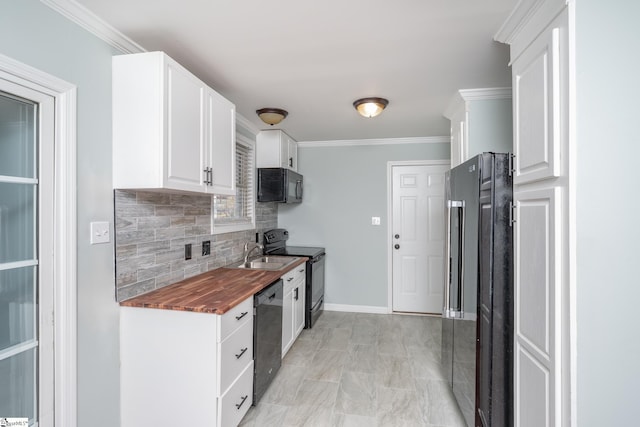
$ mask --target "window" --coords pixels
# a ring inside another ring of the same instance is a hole
[[[213,207],[213,234],[218,234],[235,231],[255,229],[254,189],[255,163],[255,142],[244,136],[237,133],[236,140],[236,195],[232,196],[214,195],[212,199]]]

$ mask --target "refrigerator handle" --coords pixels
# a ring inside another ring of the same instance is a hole
[[[460,201],[458,206],[460,210],[459,242],[458,246],[459,250],[458,264],[458,292],[459,300],[456,309],[455,317],[464,318],[463,304],[464,300],[464,270],[465,242],[465,205],[464,201]]]
[[[449,318],[450,306],[450,297],[451,275],[451,201],[447,199],[445,206],[445,256],[444,292],[442,316],[445,318]]]
[[[464,201],[455,201],[447,200],[446,204],[445,237],[445,272],[444,297],[443,318],[463,318],[462,304],[464,300],[464,285],[463,287],[464,268]],[[451,224],[452,216],[452,208],[459,209],[459,224],[457,236],[451,236],[452,228]],[[457,245],[458,251],[456,259],[458,261],[456,266],[452,266],[451,247],[451,238],[458,238],[458,243]],[[451,287],[452,285],[457,287],[457,298],[455,302],[451,302]],[[458,272],[457,276],[458,280],[454,285],[452,282],[452,268],[457,268]]]

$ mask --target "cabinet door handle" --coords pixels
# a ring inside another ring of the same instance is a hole
[[[207,185],[212,185],[213,183],[213,169],[210,167],[206,167],[203,171],[205,175],[204,176],[204,184]]]
[[[298,271],[300,272],[298,273],[302,273],[306,270],[302,269]]]
[[[239,404],[235,404],[236,408],[239,410],[241,407],[245,402],[248,397],[248,395],[245,395],[242,399],[240,403]]]
[[[244,317],[249,313],[247,312],[242,312],[240,316],[235,316],[236,320],[238,320],[238,321]]]
[[[293,159],[291,156],[289,159],[289,166],[292,167],[293,167]]]
[[[294,300],[296,300],[297,302],[298,298],[298,288],[297,288],[293,291],[295,292],[294,296]]]
[[[235,357],[238,359],[240,359],[248,349],[248,347],[246,347],[240,350],[242,351],[239,354],[235,354]]]
[[[289,282],[293,280],[295,278],[291,277],[287,279],[287,282]]]

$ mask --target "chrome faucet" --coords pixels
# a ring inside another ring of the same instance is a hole
[[[259,243],[247,242],[244,245],[244,250],[243,255],[244,259],[244,263],[248,262],[249,255],[256,249],[260,249],[261,250],[263,249],[263,245]],[[253,245],[250,250],[249,247],[250,245]]]

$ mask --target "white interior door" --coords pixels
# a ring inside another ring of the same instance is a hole
[[[392,169],[392,225],[391,229],[392,259],[392,311],[440,314],[442,309],[444,275],[444,175],[450,165],[394,165]]]

